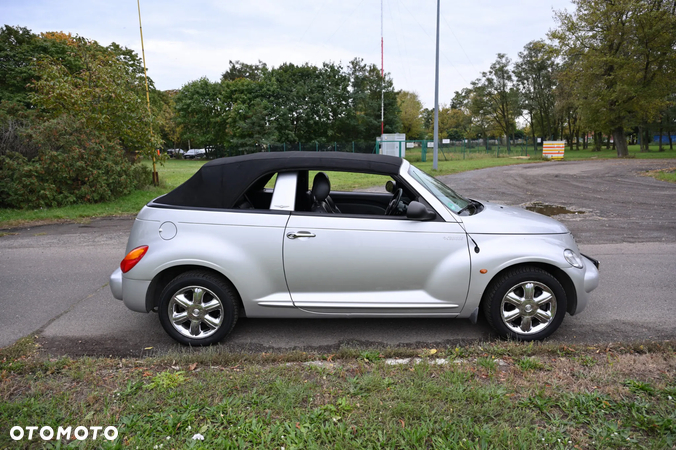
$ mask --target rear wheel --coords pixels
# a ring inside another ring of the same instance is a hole
[[[541,340],[549,336],[559,327],[563,320],[566,312],[567,302],[565,291],[556,278],[549,273],[537,267],[520,267],[509,271],[492,282],[487,291],[483,303],[484,313],[490,325],[503,337],[526,341]]]
[[[163,290],[160,297],[158,312],[161,324],[167,333],[174,339],[183,345],[198,346],[204,346],[213,344],[221,340],[231,332],[238,318],[238,296],[233,286],[225,280],[206,271],[189,271],[174,278]]]

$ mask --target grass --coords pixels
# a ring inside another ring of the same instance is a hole
[[[672,183],[676,183],[676,167],[671,167],[671,168],[648,171],[644,175],[649,176],[661,181],[671,182]]]
[[[364,448],[519,448],[532,449],[605,448],[672,448],[676,443],[676,356],[674,343],[576,347],[547,344],[491,343],[444,349],[343,349],[332,355],[299,353],[232,354],[213,349],[187,351],[147,359],[53,358],[42,354],[30,338],[0,352],[0,448],[36,445],[36,441],[13,442],[8,435],[12,426],[118,426],[118,441],[80,441],[79,448]],[[387,357],[432,355],[400,364],[389,364]],[[593,365],[579,363],[586,358],[595,360]],[[67,443],[50,442],[56,448]],[[205,440],[193,439],[199,433]]]
[[[95,217],[130,215],[134,215],[149,201],[171,190],[185,181],[203,165],[206,161],[182,160],[169,160],[158,167],[161,186],[137,191],[111,202],[89,205],[76,205],[64,207],[33,210],[0,209],[0,227],[5,229],[28,224],[85,220]],[[542,161],[540,153],[532,155],[532,149],[528,149],[529,158],[525,156],[527,150],[518,146],[509,156],[505,152],[506,148],[501,148],[500,157],[496,157],[495,146],[492,154],[487,155],[483,149],[472,149],[464,154],[457,148],[452,151],[446,150],[446,155],[439,153],[438,170],[432,171],[432,153],[428,152],[426,162],[421,162],[421,151],[415,149],[407,151],[407,159],[421,169],[437,176],[491,167],[537,162]],[[331,172],[332,190],[347,191],[384,185],[386,177],[372,175]],[[576,150],[566,149],[566,160],[612,159],[617,157],[613,149],[596,152],[589,150]],[[640,152],[638,146],[629,146],[630,158],[652,159],[676,158],[676,150],[657,151],[657,147],[651,148],[651,152]],[[649,175],[664,181],[676,182],[676,173],[672,169]]]

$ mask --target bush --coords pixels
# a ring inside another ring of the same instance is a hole
[[[127,193],[143,184],[148,184],[148,170],[134,164],[127,158],[119,144],[111,141],[98,132],[85,128],[82,122],[67,116],[61,116],[55,119],[32,125],[22,130],[22,140],[28,145],[37,147],[38,155],[30,160],[19,152],[9,152],[0,156],[0,207],[25,208],[55,207],[79,203],[93,203],[111,200]]]

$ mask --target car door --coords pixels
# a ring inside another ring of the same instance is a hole
[[[440,221],[421,222],[401,217],[377,216],[354,216],[293,212],[286,226],[283,250],[284,268],[288,286],[294,305],[303,310],[322,314],[369,316],[374,315],[403,316],[454,316],[462,309],[468,292],[470,260],[466,234],[459,224]]]

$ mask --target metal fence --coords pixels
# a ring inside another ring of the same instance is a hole
[[[387,141],[367,142],[363,141],[343,142],[278,143],[259,144],[254,146],[234,148],[214,147],[207,148],[207,158],[214,158],[262,152],[282,152],[293,151],[367,153],[367,154],[382,153],[381,144],[393,144],[398,150],[394,156],[404,157],[414,162],[419,161],[425,162],[433,155],[433,140],[408,140],[406,141]],[[486,142],[482,140],[444,141],[439,142],[439,160],[462,159],[476,157],[541,156],[543,148],[539,147],[536,152],[532,144],[525,140],[518,140],[512,141],[509,150],[504,142],[493,140]]]
[[[369,153],[376,153],[378,148],[373,142],[328,142],[299,143],[295,143],[267,144],[264,151],[273,152],[296,151],[334,152]]]
[[[532,143],[529,144],[527,140],[519,140],[511,141],[508,149],[506,144],[496,140],[490,140],[486,142],[482,140],[466,140],[462,141],[454,141],[440,142],[438,145],[439,152],[438,157],[440,160],[449,159],[465,159],[471,157],[485,156],[500,157],[521,156],[525,157],[536,156],[541,156],[542,152],[542,148],[538,147],[537,151],[533,148]],[[406,141],[383,141],[383,143],[393,144],[396,149],[394,156],[405,157],[412,161],[420,161],[425,162],[433,156],[433,140],[408,140]]]

